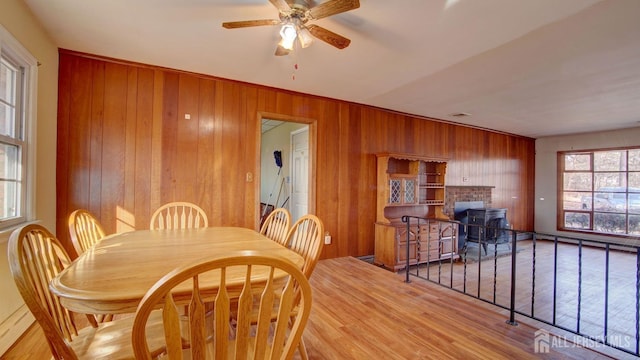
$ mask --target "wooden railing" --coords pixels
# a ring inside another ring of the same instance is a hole
[[[516,314],[536,320],[576,335],[572,342],[589,346],[608,346],[639,357],[640,342],[640,254],[639,250],[640,238],[630,237],[628,243],[610,243],[599,241],[507,229],[498,229],[449,221],[464,234],[469,227],[477,226],[481,239],[479,243],[467,243],[458,250],[459,258],[437,259],[418,265],[407,265],[405,281],[410,282],[412,277],[424,279],[510,311],[507,323],[517,325]],[[493,233],[497,230],[507,232],[509,241],[483,243],[484,234]],[[429,219],[406,216],[402,218],[408,229],[434,221]],[[428,242],[441,240],[425,236],[417,236],[417,241]],[[416,246],[430,248],[434,244],[420,243]]]

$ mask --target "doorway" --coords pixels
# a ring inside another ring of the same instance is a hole
[[[263,114],[260,119],[260,181],[259,188],[260,210],[258,224],[273,208],[284,207],[291,212],[293,222],[305,214],[315,212],[315,122],[307,120],[289,119]]]

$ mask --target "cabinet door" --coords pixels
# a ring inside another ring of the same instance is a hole
[[[391,175],[389,181],[389,195],[388,204],[393,205],[416,204],[418,201],[418,195],[417,176],[411,176]]]
[[[449,223],[435,221],[431,221],[427,224],[421,225],[418,238],[418,262],[422,262],[433,261],[441,259],[447,259],[455,256],[457,249],[457,243],[456,236],[453,230],[453,225]]]
[[[441,255],[448,255],[453,253],[454,252],[453,247],[453,239],[454,238],[451,237],[447,238],[441,238]]]
[[[441,223],[439,230],[441,245],[440,252],[441,250],[441,255],[452,255],[457,252],[457,239],[454,230],[453,225],[449,223]]]
[[[407,257],[407,231],[406,227],[397,227],[396,232],[396,264],[401,265],[406,263]],[[410,264],[415,264],[417,257],[417,248],[416,233],[415,229],[411,229],[409,236],[409,258]]]
[[[434,261],[440,259],[440,241],[438,235],[437,228],[436,226],[436,231],[433,231],[435,222],[428,224],[420,225],[419,232],[418,240],[419,240],[418,246],[419,252],[419,256],[418,261],[421,262]]]

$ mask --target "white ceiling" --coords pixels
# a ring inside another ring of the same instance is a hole
[[[338,99],[537,138],[545,136],[634,127],[640,126],[640,0],[361,0],[359,9],[315,21],[319,25],[351,39],[351,45],[342,51],[319,41],[286,57],[274,57],[279,29],[276,25],[228,30],[221,27],[221,22],[277,18],[277,10],[266,0],[24,0],[61,48],[200,73]],[[472,116],[455,117],[451,114],[463,112]]]
[[[270,119],[262,119],[261,128],[261,132],[264,133],[273,129],[277,127],[282,124],[283,124],[283,121],[274,120]]]

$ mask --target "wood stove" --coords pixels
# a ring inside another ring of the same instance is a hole
[[[481,243],[486,254],[487,252],[487,244],[496,244],[507,243],[509,240],[508,232],[505,230],[508,226],[506,214],[507,208],[480,208],[476,209],[467,209],[467,223],[472,226],[467,226],[466,241]]]

